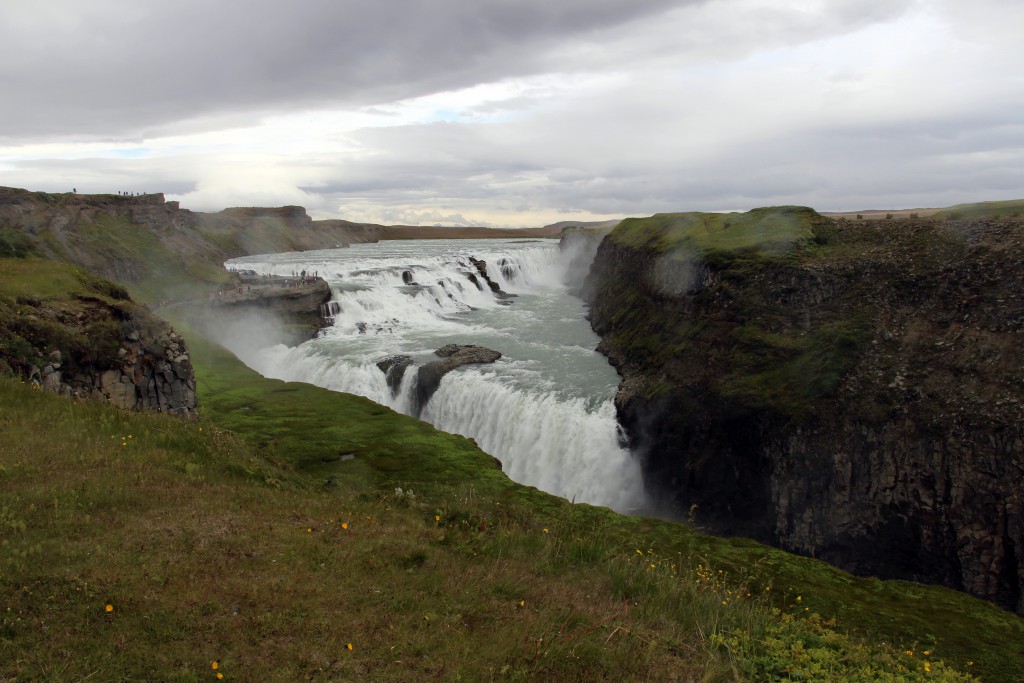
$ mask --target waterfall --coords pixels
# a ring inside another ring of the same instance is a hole
[[[644,506],[639,464],[619,442],[612,398],[618,378],[603,358],[593,352],[597,340],[583,319],[582,303],[566,294],[564,258],[553,241],[536,242],[440,240],[360,245],[346,249],[235,258],[227,266],[286,276],[306,270],[327,278],[334,295],[328,310],[334,322],[318,338],[297,347],[277,346],[260,349],[229,345],[244,362],[268,377],[312,383],[328,389],[361,395],[406,414],[415,414],[414,399],[417,367],[437,359],[434,350],[448,343],[481,345],[504,354],[494,365],[467,365],[446,374],[419,416],[441,429],[474,438],[482,449],[496,456],[511,479],[567,498],[633,513]],[[378,363],[400,357],[408,369],[393,388]],[[495,294],[471,259],[485,261],[487,278],[514,299]]]
[[[608,400],[593,409],[581,397],[565,401],[553,392],[526,392],[488,381],[486,374],[474,368],[445,377],[422,417],[444,431],[472,436],[484,451],[500,454],[504,472],[511,478],[572,500],[609,506],[618,510],[630,510],[641,498],[640,478],[637,464],[628,451],[619,446],[612,400]]]

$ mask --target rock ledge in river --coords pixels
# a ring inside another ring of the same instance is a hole
[[[443,359],[430,362],[420,367],[418,373],[415,397],[415,413],[419,413],[429,400],[438,387],[442,377],[450,371],[467,364],[493,363],[502,357],[501,353],[481,346],[448,344],[434,352]]]

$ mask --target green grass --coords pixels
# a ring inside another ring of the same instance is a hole
[[[30,258],[26,259],[0,259],[0,374],[18,373],[23,376],[32,366],[41,367],[48,362],[50,352],[60,350],[67,370],[83,364],[106,368],[116,361],[116,354],[125,333],[124,323],[143,315],[141,309],[132,302],[123,288],[73,266]]]
[[[992,201],[954,205],[934,214],[933,218],[950,219],[985,217],[1018,216],[1024,215],[1024,199],[1017,199],[1013,200]]]
[[[37,249],[32,242],[23,232],[4,225],[0,227],[0,258],[23,258],[34,255],[38,253]]]
[[[196,257],[177,256],[162,243],[158,234],[148,228],[134,224],[125,216],[101,215],[91,222],[83,222],[69,238],[76,252],[88,255],[87,259],[125,285],[137,300],[153,303],[165,299],[187,299],[204,293],[216,285],[228,281],[228,275],[221,265]]]
[[[98,297],[106,299],[125,300],[129,297],[123,288],[75,266],[37,259],[22,259],[0,258],[0,297],[8,301],[23,299],[43,300],[59,298],[66,300],[85,297]]]
[[[212,661],[227,680],[608,680],[968,680],[950,667],[997,682],[1024,677],[1024,629],[1018,617],[957,592],[935,587],[855,578],[815,560],[793,556],[747,540],[703,537],[677,524],[576,504],[512,482],[471,442],[357,397],[259,377],[222,349],[188,333],[203,419],[190,423],[169,416],[131,413],[42,393],[12,378],[0,381],[0,680],[215,680]],[[0,262],[8,271],[1,284],[9,301],[32,291],[51,308],[97,289],[74,268]]]
[[[628,218],[619,223],[609,236],[614,242],[627,246],[650,249],[658,253],[677,252],[682,257],[704,260],[739,254],[781,254],[802,241],[812,239],[812,227],[821,216],[807,207],[784,206],[755,209],[744,213],[687,213],[659,214],[646,218]]]
[[[229,680],[329,680],[366,677],[376,680],[737,680],[783,669],[838,681],[859,671],[888,672],[918,681],[922,664],[901,651],[923,644],[936,671],[941,659],[969,670],[994,666],[977,644],[967,645],[973,668],[932,632],[937,625],[923,612],[920,634],[885,647],[877,633],[847,635],[811,616],[828,609],[826,584],[852,601],[877,591],[881,618],[902,617],[907,608],[951,609],[1004,647],[1013,617],[950,591],[852,579],[829,567],[746,542],[697,537],[674,524],[619,516],[603,509],[571,504],[492,476],[474,477],[456,438],[438,433],[404,454],[410,470],[394,470],[394,444],[369,444],[356,459],[334,465],[329,486],[314,462],[326,444],[283,440],[257,445],[264,435],[222,431],[215,418],[189,424],[166,416],[124,413],[95,403],[75,403],[5,379],[0,386],[5,449],[0,470],[0,526],[4,527],[0,589],[9,610],[0,615],[0,674],[24,680],[211,680],[213,660]],[[342,395],[310,388],[321,412],[370,420],[378,409]],[[300,410],[267,417],[280,422],[273,431],[309,431]],[[376,429],[430,430],[389,413]],[[209,379],[243,368],[205,370],[203,399],[213,399]],[[268,398],[288,385],[263,379]],[[475,452],[476,463],[490,473],[487,455]],[[806,662],[791,655],[794,650],[815,652]]]

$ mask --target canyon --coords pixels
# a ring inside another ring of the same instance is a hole
[[[592,326],[602,337],[601,348],[623,377],[616,399],[617,414],[642,462],[645,483],[665,511],[711,533],[747,536],[826,561],[855,573],[943,584],[1024,612],[1024,347],[1024,222],[1019,217],[872,221],[831,220],[803,207],[781,207],[742,214],[669,214],[625,221],[601,243],[582,291],[591,305]]]

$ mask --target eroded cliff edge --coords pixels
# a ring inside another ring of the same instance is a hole
[[[41,389],[71,397],[95,399],[126,410],[161,412],[193,418],[197,416],[196,378],[184,339],[166,323],[132,301],[123,288],[76,267],[35,259],[0,259],[0,376],[12,375]]]
[[[601,243],[584,290],[601,347],[624,377],[616,399],[620,419],[643,462],[647,486],[667,508],[713,532],[749,536],[825,560],[856,573],[942,583],[1024,613],[1024,347],[1024,225],[1019,218],[952,220],[833,221],[801,207],[782,207],[741,214],[674,214],[626,220]]]

